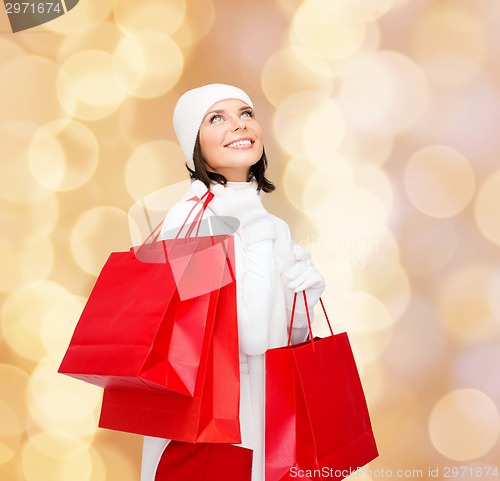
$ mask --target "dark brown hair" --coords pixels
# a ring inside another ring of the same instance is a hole
[[[199,180],[204,183],[208,190],[210,187],[211,183],[215,182],[225,186],[227,184],[227,180],[223,175],[208,171],[206,168],[206,162],[202,155],[200,143],[198,134],[194,148],[193,159],[195,168],[194,172],[186,163],[186,166],[190,174],[191,179]],[[261,190],[267,193],[271,192],[275,190],[274,184],[265,177],[265,173],[268,164],[266,155],[264,149],[260,160],[250,167],[250,172],[257,182],[259,191]]]

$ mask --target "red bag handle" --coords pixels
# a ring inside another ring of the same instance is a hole
[[[193,197],[188,200],[195,200],[195,203],[189,212],[174,239],[178,239],[182,231],[186,225],[194,210],[203,200],[206,197],[201,208],[195,216],[192,223],[186,233],[186,238],[190,236],[194,229],[195,225],[197,225],[196,235],[198,234],[201,224],[201,219],[214,195],[211,191],[207,190],[201,198]],[[162,220],[148,236],[145,240],[142,245],[145,245],[153,236],[153,243],[157,240],[160,234],[159,230],[163,224]]]
[[[309,333],[309,339],[311,342],[314,351],[315,350],[314,341],[308,304],[307,305],[307,301],[306,290],[302,291],[305,306],[308,325]],[[294,293],[294,298],[292,308],[289,330],[288,339],[287,345],[290,346],[294,319],[295,315],[296,302],[297,298],[297,293]],[[330,332],[333,337],[334,334],[323,302],[320,296],[319,300],[321,304]]]

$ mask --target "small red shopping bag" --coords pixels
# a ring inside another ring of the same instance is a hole
[[[330,327],[331,337],[313,339],[308,312],[310,339],[302,343],[288,346],[269,350],[266,354],[266,481],[290,480],[299,476],[303,479],[342,479],[378,456],[365,397],[348,338],[346,333],[334,334]],[[289,332],[292,328],[293,313]],[[304,291],[304,300],[307,304]]]
[[[110,429],[176,440],[191,443],[199,442],[214,443],[241,443],[239,419],[239,358],[236,307],[236,286],[234,281],[219,290],[216,306],[212,336],[205,338],[202,351],[200,367],[193,397],[171,395],[163,392],[116,388],[108,388],[104,390],[99,426]]]
[[[162,263],[169,263],[180,299],[185,300],[211,292],[232,282],[234,266],[230,262],[228,254],[229,245],[233,240],[233,235],[239,227],[239,222],[236,218],[224,216],[211,216],[202,220],[202,216],[214,195],[208,191],[202,207],[194,217],[193,222],[187,222],[192,216],[196,203],[192,208],[182,226],[162,233],[161,238],[157,232],[159,225],[151,235],[153,242],[146,242],[135,249],[136,257],[143,262]]]
[[[233,274],[234,266],[228,262],[228,254],[229,244],[233,239],[232,235],[238,230],[239,220],[233,217],[212,216],[202,220],[197,220],[189,225],[183,226],[187,231],[185,236],[179,237],[180,230],[172,239],[173,231],[164,233],[163,247],[167,255],[167,259],[172,271],[179,296],[183,300],[202,295],[224,286],[233,281]]]
[[[104,387],[120,387],[151,388],[190,396],[194,393],[204,339],[211,336],[218,294],[217,289],[202,295],[184,300],[179,298],[176,282],[168,262],[146,262],[139,260],[132,249],[128,252],[117,252],[110,255],[99,276],[83,311],[58,372]],[[228,265],[233,261],[228,257],[232,251],[232,238],[225,238]],[[149,253],[160,252],[160,249],[152,248]],[[203,240],[204,245],[211,245],[211,240]],[[195,206],[201,204],[202,199],[196,199]],[[206,201],[200,211],[206,209]]]
[[[156,472],[155,481],[251,481],[252,461],[252,450],[230,444],[196,443],[196,444],[171,441],[167,446],[161,458]]]

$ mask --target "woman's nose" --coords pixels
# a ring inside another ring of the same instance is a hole
[[[246,127],[246,125],[243,119],[239,118],[238,118],[234,120],[233,125],[233,130],[235,131],[241,129],[245,129]]]

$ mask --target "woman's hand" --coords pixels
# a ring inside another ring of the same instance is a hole
[[[286,287],[297,293],[302,291],[307,290],[308,301],[311,305],[315,304],[323,292],[325,287],[325,282],[322,276],[312,263],[310,253],[296,244],[292,248],[293,255],[291,259],[291,266],[286,269],[283,273],[286,283]]]

